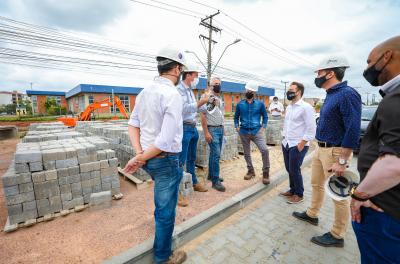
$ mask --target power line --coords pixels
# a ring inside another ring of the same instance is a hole
[[[160,9],[167,11],[172,12],[183,15],[196,18],[201,18],[195,15],[190,14],[183,12],[171,9],[159,6],[150,4],[135,0],[129,0],[129,1],[137,3],[144,5],[149,6]]]

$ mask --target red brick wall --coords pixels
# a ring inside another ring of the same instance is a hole
[[[94,102],[98,102],[103,100],[105,99],[109,99],[110,94],[101,94],[95,93],[97,94],[93,94]],[[104,108],[100,108],[94,111],[95,113],[104,114],[111,114],[110,107],[102,107]],[[87,107],[87,105],[84,106]]]
[[[37,112],[40,114],[45,114],[46,112],[45,104],[47,96],[45,95],[37,95],[37,108],[38,106]]]
[[[136,99],[136,95],[130,95],[129,98],[130,104],[129,102],[130,109],[126,109],[130,112],[132,112],[134,108]]]

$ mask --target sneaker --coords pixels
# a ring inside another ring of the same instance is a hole
[[[212,188],[216,189],[216,190],[221,192],[225,192],[226,188],[224,187],[220,181],[218,181],[212,184]]]
[[[290,192],[290,190],[288,190],[288,191],[279,193],[279,196],[282,196],[288,198],[294,195]]]
[[[249,180],[255,177],[255,174],[254,169],[249,169],[251,170],[248,170],[247,174],[244,176],[244,180]]]
[[[300,220],[304,221],[316,226],[318,225],[318,217],[314,218],[307,215],[306,211],[302,212],[293,212],[292,215],[296,218]]]
[[[324,247],[336,247],[343,248],[344,246],[344,239],[338,239],[333,236],[329,231],[321,236],[316,236],[312,237],[311,242]]]
[[[201,192],[206,192],[209,190],[205,187],[203,187],[205,186],[199,183],[193,185],[194,191]]]
[[[180,264],[184,262],[187,258],[187,254],[183,251],[174,251],[173,253],[166,262],[163,263],[166,264]]]
[[[296,204],[300,203],[304,201],[304,198],[296,195],[291,195],[293,196],[288,197],[287,203],[290,204]]]

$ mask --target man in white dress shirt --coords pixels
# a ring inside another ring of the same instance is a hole
[[[128,173],[132,173],[142,166],[145,171],[151,176],[154,181],[155,224],[154,253],[154,259],[156,263],[183,263],[186,259],[186,253],[182,251],[176,251],[172,253],[172,236],[174,228],[175,216],[179,187],[183,174],[183,168],[178,155],[182,149],[183,126],[182,113],[183,105],[182,98],[176,88],[185,66],[184,53],[167,46],[158,53],[157,60],[159,76],[139,94],[136,100],[136,104],[129,121],[128,131],[131,142],[137,155],[129,161],[123,170]]]
[[[286,109],[286,114],[284,122],[282,148],[284,159],[285,167],[289,175],[290,190],[279,194],[287,199],[287,203],[292,204],[303,202],[303,191],[304,193],[303,181],[301,171],[301,167],[304,158],[309,148],[310,141],[314,139],[316,131],[316,125],[314,117],[315,113],[314,108],[309,104],[302,100],[302,97],[304,93],[304,88],[303,84],[296,82],[292,82],[286,95],[288,100],[291,102]]]
[[[282,113],[284,112],[284,108],[283,104],[279,102],[278,97],[275,96],[269,106],[268,111],[271,115],[273,120],[274,119],[281,119]]]

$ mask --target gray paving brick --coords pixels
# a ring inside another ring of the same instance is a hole
[[[101,151],[97,151],[97,155],[99,160],[105,160],[107,159],[107,155],[105,151],[103,150],[99,150]]]
[[[108,150],[105,150],[107,157],[107,159],[111,159],[115,157],[115,151],[110,149],[106,149]]]
[[[68,193],[61,193],[60,198],[61,196],[61,201],[64,202],[64,201],[68,201],[72,200],[72,193],[70,192]]]
[[[18,184],[17,179],[17,177],[13,174],[9,174],[7,173],[5,174],[1,177],[3,184],[4,187],[8,187],[11,186],[16,185]]]
[[[11,205],[7,206],[7,211],[9,216],[15,215],[19,215],[22,214],[23,210],[22,205],[20,202],[19,204]]]
[[[15,163],[15,172],[18,173],[22,173],[29,172],[29,167],[28,163]]]
[[[44,182],[46,178],[44,171],[40,172],[38,172],[32,173],[32,181],[35,183]]]
[[[68,181],[68,177],[59,177],[58,180],[60,186],[66,185],[69,184]]]
[[[22,204],[23,211],[26,211],[24,212],[28,211],[35,210],[37,209],[36,200],[28,202],[26,202]]]
[[[15,162],[18,163],[25,163],[38,162],[42,162],[42,155],[40,150],[27,150],[23,151],[17,151],[15,154]]]
[[[68,157],[66,157],[66,153],[65,149],[60,149],[58,148],[55,154],[56,160],[57,161],[64,160]],[[57,165],[57,162],[56,163]]]
[[[20,184],[32,182],[32,180],[31,173],[19,173],[21,174],[17,174],[15,175],[17,183],[18,184]]]
[[[97,170],[95,171],[91,171],[90,173],[90,177],[91,179],[100,178],[100,174],[101,176],[100,171],[101,170]]]
[[[90,196],[90,201],[89,205],[90,207],[103,208],[111,207],[112,196],[111,195],[111,191],[102,191],[104,192],[92,193]]]
[[[53,159],[53,161],[44,161],[43,164],[45,170],[51,170],[56,169],[56,163]]]
[[[65,177],[70,175],[69,172],[68,168],[59,168],[58,170],[57,168],[57,173],[58,177]]]
[[[102,187],[102,191],[106,191],[111,190],[111,183],[105,183],[101,185]]]
[[[69,184],[76,183],[81,181],[80,175],[79,174],[77,175],[72,175],[67,177],[67,180]]]
[[[33,190],[33,183],[31,182],[27,183],[21,184],[19,186],[19,192],[22,193],[32,192]]]
[[[80,173],[81,177],[82,182],[83,181],[90,180],[91,178],[91,172],[82,172],[84,173]]]
[[[69,193],[71,192],[71,188],[70,184],[64,184],[66,185],[61,185],[59,186],[60,190],[61,195],[62,194],[65,193]]]
[[[68,171],[69,175],[78,175],[80,173],[79,166],[72,166],[68,168]]]
[[[47,150],[42,150],[43,160],[44,163],[49,162],[54,161],[58,158],[57,157],[58,150],[54,149],[45,149]]]
[[[93,165],[92,167],[91,163],[83,163],[85,164],[80,164],[80,172],[82,173],[89,172],[93,170]]]
[[[51,180],[56,180],[57,178],[57,170],[47,170],[49,171],[45,171],[46,180],[48,181]]]
[[[105,177],[111,176],[117,173],[117,168],[115,167],[108,167],[110,168],[102,169],[101,169],[100,173],[102,178]]]
[[[77,157],[77,153],[76,149],[71,147],[72,148],[65,148],[66,156],[67,160],[69,158]]]
[[[14,186],[5,187],[3,188],[4,192],[4,194],[6,197],[13,196],[19,194],[19,190],[18,185],[14,185]]]
[[[29,168],[31,172],[33,172],[42,171],[43,169],[43,164],[40,160],[40,162],[30,162],[29,164]]]

